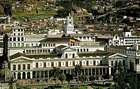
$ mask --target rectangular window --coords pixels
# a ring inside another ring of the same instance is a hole
[[[12,41],[12,38],[10,38],[10,41]]]
[[[44,62],[44,68],[46,68],[46,62]]]
[[[96,61],[93,61],[93,64],[96,65]]]
[[[136,62],[134,63],[139,64],[139,59],[136,59]]]
[[[59,62],[59,67],[61,67],[61,62]]]
[[[89,66],[89,61],[86,61],[86,65]]]
[[[23,64],[23,70],[27,69],[26,68],[25,64]]]
[[[27,67],[27,69],[30,69],[30,64],[28,64]]]
[[[21,70],[21,65],[19,63],[18,68],[18,70]]]
[[[16,70],[16,65],[13,65],[13,70]]]
[[[87,48],[87,53],[89,51]]]
[[[79,49],[77,49],[78,54],[79,53]]]
[[[24,41],[24,38],[22,36],[21,41]]]
[[[113,61],[111,61],[111,66],[113,66]]]
[[[55,46],[55,43],[53,43],[53,46]]]
[[[20,41],[20,37],[18,37],[18,41]]]
[[[16,41],[16,38],[14,36],[13,41]]]
[[[51,62],[51,67],[54,67],[54,62]]]
[[[38,68],[38,63],[36,63],[36,68]]]
[[[68,62],[66,62],[66,67],[68,67]]]

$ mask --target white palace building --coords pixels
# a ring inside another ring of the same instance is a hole
[[[71,36],[61,36],[57,37],[47,36],[49,34],[30,34],[32,35],[25,34],[25,28],[21,26],[18,24],[13,25],[11,33],[9,35],[9,44],[8,42],[9,47],[9,51],[10,67],[13,75],[15,79],[19,80],[26,79],[49,79],[51,76],[51,71],[54,67],[59,68],[65,74],[69,74],[74,75],[75,73],[75,66],[77,65],[81,66],[81,75],[85,75],[89,78],[93,76],[96,80],[108,78],[104,76],[107,76],[112,77],[114,68],[119,62],[123,63],[126,68],[128,67],[128,56],[125,55],[120,53],[106,52],[104,49],[105,45],[101,45],[98,41],[97,43],[93,34],[79,34],[75,32],[72,16],[69,15],[66,20],[66,22],[64,28],[64,34],[69,35]],[[125,40],[123,38],[123,43],[120,42],[122,42],[122,38],[117,36],[112,39],[110,39],[109,44],[112,45],[116,45],[127,44],[130,42],[126,42],[127,37],[128,38],[133,38],[130,33],[127,33]]]

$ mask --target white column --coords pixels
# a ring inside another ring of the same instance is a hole
[[[30,79],[34,78],[31,76],[33,76],[31,71],[30,74]]]
[[[91,77],[93,75],[92,71],[92,67],[91,70]]]
[[[111,67],[109,67],[109,75],[111,75]]]
[[[23,72],[21,72],[21,80],[23,77]]]
[[[15,72],[16,75],[15,76],[16,81],[18,78],[18,74],[19,73]]]
[[[103,67],[102,70],[102,74],[101,75],[105,74],[103,72]]]
[[[72,74],[71,71],[73,69],[70,69],[70,74]]]
[[[19,65],[15,64],[16,66],[16,70],[18,70],[18,66]]]
[[[95,67],[95,77],[97,74],[97,69]]]
[[[25,79],[27,79],[27,72],[25,72]]]

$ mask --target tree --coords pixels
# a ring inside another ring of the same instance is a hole
[[[114,79],[115,83],[115,87],[114,85],[115,89],[126,89],[127,87],[127,85],[125,81],[126,73],[124,69],[124,67],[120,61],[119,64],[118,63],[116,73],[114,77],[116,77]]]
[[[3,38],[3,54],[1,58],[0,59],[0,68],[4,67],[2,66],[4,62],[8,62],[8,35],[6,33]]]
[[[130,88],[133,89],[131,88],[136,89],[137,89],[138,79],[137,80],[137,75],[134,69],[134,64],[131,60],[130,63],[130,70],[127,75],[127,81],[126,82],[128,83]]]
[[[77,7],[84,8],[91,12],[93,10],[91,10],[93,6],[94,6],[96,1],[94,0],[69,0],[59,1],[60,0],[56,1],[56,4],[62,6],[64,9],[57,12],[63,11],[63,13],[69,13]],[[59,14],[61,13],[57,13]],[[57,15],[59,16],[61,15]]]
[[[74,70],[76,78],[79,79],[79,77],[81,74],[81,69],[82,71],[81,65],[76,65]]]
[[[68,84],[72,79],[73,81],[73,76],[69,74],[66,74],[66,81],[68,81]]]
[[[3,44],[4,42],[3,47],[3,60],[8,61],[8,35],[6,33],[3,38]]]
[[[87,80],[87,76],[83,75],[81,75],[80,77],[79,75],[79,79],[82,83],[83,82]]]
[[[92,81],[96,80],[95,79],[95,76],[90,76],[89,80]]]
[[[4,15],[8,16],[12,16],[12,2],[9,0],[2,0],[1,3],[1,5],[3,9]]]
[[[54,80],[57,80],[59,77],[61,73],[61,70],[58,68],[54,67],[51,71],[51,74]]]
[[[64,73],[61,73],[59,76],[59,80],[63,83],[64,80],[66,80],[66,77]]]

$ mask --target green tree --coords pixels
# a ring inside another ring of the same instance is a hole
[[[81,65],[76,65],[74,70],[76,78],[77,79],[79,80],[79,75],[80,77],[82,69]]]
[[[69,74],[66,74],[66,81],[68,81],[68,84],[72,79],[73,81],[73,76]]]
[[[76,9],[76,7],[84,8],[88,10],[89,11],[91,11],[93,6],[94,6],[96,1],[94,0],[69,0],[59,1],[60,0],[56,1],[57,5],[59,5],[65,8],[57,12],[63,11],[64,14],[65,12],[65,16],[67,14],[68,16],[68,12],[69,14],[72,10]],[[60,14],[59,12],[58,14]]]
[[[130,89],[137,89],[137,86],[138,82],[137,75],[134,69],[134,63],[130,61],[130,70],[128,74],[127,75],[127,82],[129,85]]]
[[[8,36],[9,35],[5,34],[3,40],[3,44],[4,42],[3,47],[3,59],[4,61],[8,61]]]
[[[115,84],[114,88],[117,89],[126,89],[127,87],[127,85],[125,81],[126,73],[124,69],[124,67],[120,61],[117,66],[117,68],[115,76],[114,75],[115,79],[114,77]]]
[[[80,77],[79,75],[79,79],[82,83],[83,82],[87,80],[87,76],[83,75],[81,75]]]
[[[63,84],[64,80],[66,80],[66,77],[64,73],[62,73],[59,75],[59,79]]]
[[[52,74],[51,78],[52,76],[55,81],[59,78],[59,77],[61,73],[61,70],[58,68],[54,67],[51,71],[51,76]]]

